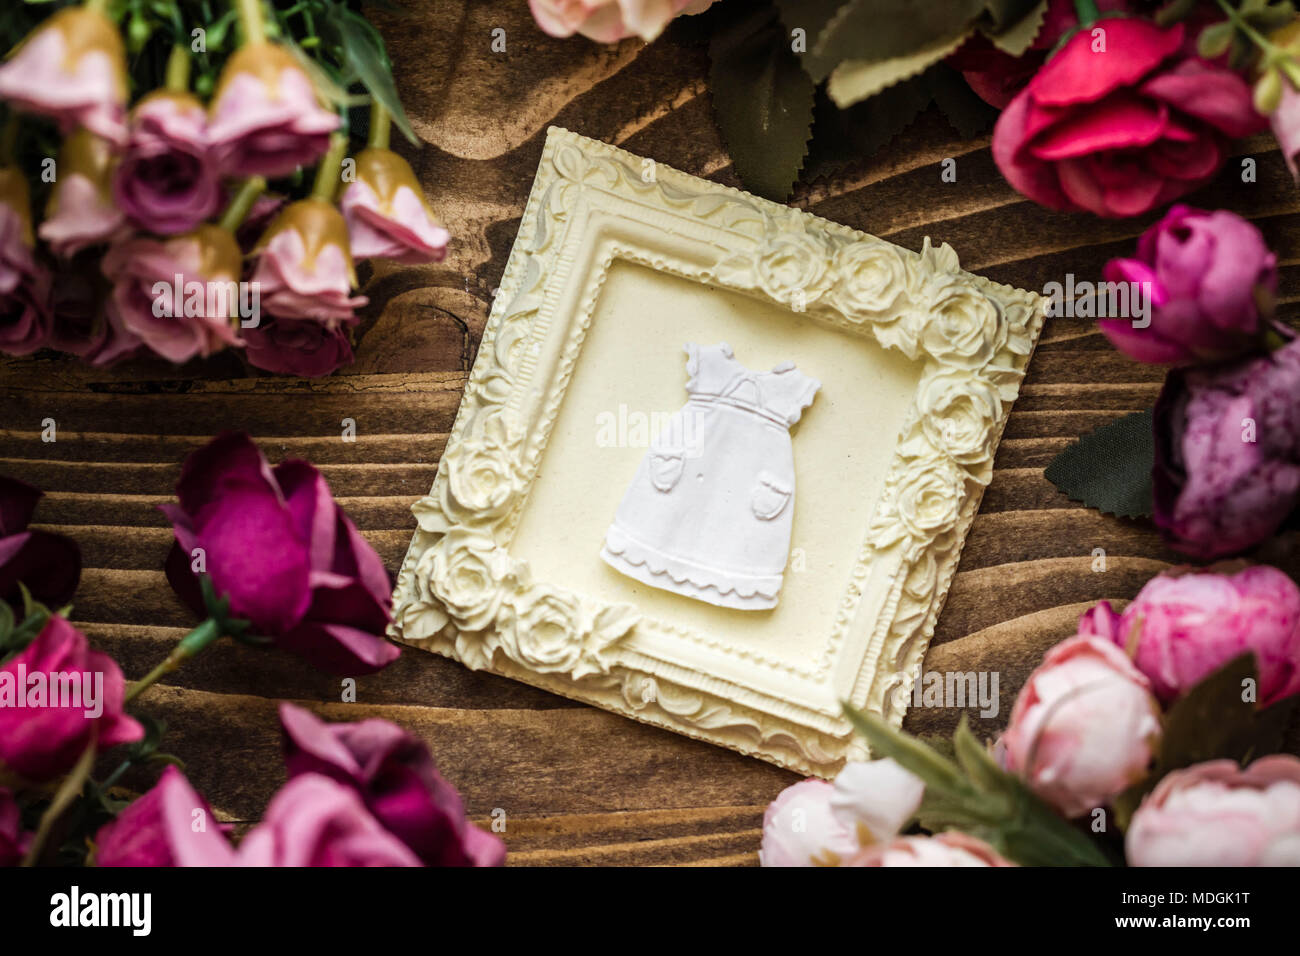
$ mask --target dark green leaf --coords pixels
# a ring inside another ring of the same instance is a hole
[[[825,25],[802,59],[804,66],[816,80],[824,79],[844,60],[879,61],[907,55],[963,33],[985,9],[985,0],[848,0]]]
[[[1160,26],[1169,26],[1188,17],[1198,6],[1199,0],[1171,0],[1156,12],[1155,19]]]
[[[419,142],[404,111],[394,83],[391,69],[382,38],[367,20],[342,6],[332,8],[328,18],[330,24],[337,33],[343,49],[344,58],[368,91],[392,117],[393,124],[415,145]]]
[[[923,75],[935,102],[951,126],[965,139],[971,139],[991,130],[999,114],[998,110],[987,103],[974,92],[961,74],[945,63],[937,63]]]
[[[868,158],[910,124],[932,102],[927,76],[923,75],[896,84],[865,100],[845,109],[838,108],[824,93],[818,96],[813,138],[805,168],[807,181],[835,173],[845,166]]]
[[[1045,469],[1045,477],[1070,498],[1103,512],[1123,517],[1151,516],[1152,508],[1151,472],[1154,459],[1151,411],[1130,414],[1097,429],[1066,448]]]
[[[864,737],[876,757],[889,757],[921,779],[928,788],[934,788],[944,794],[969,792],[971,788],[954,762],[942,756],[917,739],[895,729],[877,714],[856,710],[845,703],[842,709],[856,731]]]

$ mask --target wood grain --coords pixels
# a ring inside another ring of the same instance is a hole
[[[77,537],[87,562],[73,617],[136,678],[164,656],[190,622],[161,573],[172,536],[156,505],[169,499],[183,457],[221,429],[248,429],[274,461],[291,455],[313,460],[392,571],[415,528],[408,508],[432,481],[520,217],[548,124],[564,126],[715,181],[739,186],[712,120],[705,53],[675,28],[649,47],[631,41],[612,47],[546,38],[533,26],[524,4],[444,2],[397,14],[375,12],[422,148],[405,151],[455,237],[447,262],[427,267],[371,267],[356,365],[327,380],[310,382],[251,373],[232,355],[175,369],[161,362],[138,362],[103,372],[51,354],[0,362],[0,469],[45,488],[38,524]],[[477,820],[502,810],[513,864],[753,864],[764,806],[796,777],[776,768],[408,649],[385,673],[360,680],[357,704],[340,704],[340,684],[282,655],[223,642],[142,697],[142,706],[169,723],[169,749],[184,756],[191,779],[228,821],[254,822],[281,781],[275,702],[295,700],[334,720],[386,716],[423,735]],[[1080,433],[1153,402],[1162,376],[1117,356],[1087,319],[1051,319],[1012,416],[925,666],[931,670],[988,670],[1000,673],[1001,713],[974,723],[986,735],[1003,726],[1014,694],[1046,648],[1072,632],[1078,614],[1096,599],[1128,600],[1149,576],[1177,560],[1146,524],[1098,515],[1066,500],[1041,475],[1047,461]],[[928,112],[872,159],[798,188],[793,204],[917,250],[926,234],[954,245],[966,267],[1000,281],[1036,289],[1068,272],[1095,280],[1106,258],[1126,252],[1149,220],[1113,222],[1046,211],[1022,199],[998,176],[985,139],[964,143],[940,116]],[[1241,183],[1234,161],[1193,203],[1235,209],[1255,220],[1281,254],[1284,313],[1295,316],[1300,199],[1270,138],[1242,144],[1259,165],[1256,183]],[[952,729],[955,709],[913,709],[906,726],[917,733]],[[957,159],[957,182],[941,182],[940,162]],[[506,53],[489,50],[494,27],[506,29]],[[57,442],[41,441],[46,418],[57,422]],[[1275,545],[1277,561],[1295,562],[1293,545]],[[356,421],[356,442],[341,440],[344,418]],[[1106,571],[1093,571],[1095,548],[1106,551]]]

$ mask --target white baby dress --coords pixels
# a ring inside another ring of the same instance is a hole
[[[655,587],[725,607],[750,610],[776,607],[789,552],[795,484],[792,442],[788,431],[815,397],[821,383],[799,372],[791,362],[781,363],[768,372],[754,373],[739,363],[728,345],[722,343],[712,346],[686,345],[689,401],[667,423],[643,459],[606,534],[600,557],[621,573]]]

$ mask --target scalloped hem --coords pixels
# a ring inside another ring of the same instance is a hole
[[[615,570],[645,584],[722,607],[743,610],[767,610],[777,606],[783,575],[739,575],[667,556],[637,541],[616,526],[610,525],[600,552],[601,558]]]

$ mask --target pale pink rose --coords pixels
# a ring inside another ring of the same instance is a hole
[[[957,831],[948,831],[931,837],[919,836],[899,837],[889,843],[868,848],[848,861],[846,865],[874,867],[1011,867],[1016,865],[1001,856],[984,842]]]
[[[350,291],[356,285],[346,224],[341,214],[329,203],[315,198],[291,203],[274,221],[257,246],[258,257],[252,279],[259,285],[262,310],[280,318],[318,320],[330,326],[355,320],[354,309],[368,303],[364,296],[351,297]]]
[[[835,779],[831,803],[832,812],[841,820],[852,823],[860,844],[865,845],[889,840],[903,829],[920,805],[925,789],[924,782],[889,757],[866,762],[848,762]]]
[[[0,97],[19,110],[56,118],[66,134],[80,126],[119,146],[125,142],[125,108],[127,89],[125,49],[117,28],[102,13],[87,6],[72,6],[59,10],[40,24],[0,68]]]
[[[141,101],[132,111],[127,149],[113,179],[113,195],[118,205],[138,227],[150,232],[167,235],[190,231],[215,213],[221,201],[220,176],[208,143],[206,110],[191,94],[158,90]]]
[[[1300,158],[1300,94],[1291,85],[1288,80],[1281,83],[1282,95],[1278,106],[1269,117],[1271,127],[1279,146],[1288,169],[1294,179],[1300,182],[1300,173],[1297,169],[1297,158]]]
[[[1135,813],[1126,834],[1125,849],[1130,866],[1203,866],[1226,867],[1255,866],[1300,866],[1300,759],[1287,753],[1261,757],[1243,770],[1232,760],[1215,760],[1173,772],[1164,777]]]
[[[1030,674],[1015,703],[1000,748],[1007,769],[1021,776],[1036,793],[1071,818],[1103,805],[1145,774],[1161,732],[1158,707],[1148,680],[1117,647],[1105,638],[1085,635],[1068,639],[1047,652],[1041,665]]]
[[[634,35],[648,41],[655,39],[672,19],[679,15],[699,14],[710,7],[715,0],[529,0],[530,10],[541,29],[551,36],[566,37],[579,33],[597,42],[612,43]]]
[[[27,355],[46,344],[52,327],[49,306],[50,282],[48,272],[35,258],[27,182],[16,167],[0,167],[0,352],[12,355]]]
[[[63,143],[58,160],[58,177],[47,204],[44,220],[38,228],[39,235],[59,257],[69,258],[88,247],[122,238],[129,232],[125,215],[113,198],[112,179],[116,161],[114,149],[107,141],[84,128],[69,135]]]
[[[423,192],[410,167],[400,156],[386,149],[368,148],[356,157],[356,179],[348,185],[340,199],[340,207],[347,223],[353,258],[382,258],[406,264],[418,264],[441,261],[445,257],[449,234],[432,212],[424,198]]]
[[[328,148],[330,135],[342,124],[338,115],[322,107],[309,76],[286,49],[268,42],[244,45],[231,56],[224,67],[209,108],[208,136],[221,170],[230,177],[265,176],[269,178],[290,175],[296,168],[314,163]]]

